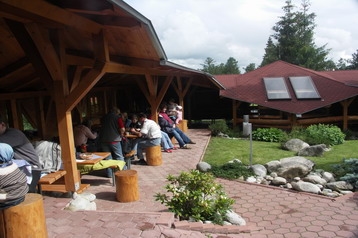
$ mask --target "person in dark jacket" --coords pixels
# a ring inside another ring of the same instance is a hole
[[[166,112],[167,108],[166,104],[161,104],[159,108],[160,111],[158,117],[158,122],[160,126],[162,131],[166,132],[169,136],[170,138],[175,137],[179,144],[180,148],[185,149],[186,149],[190,148],[186,145],[189,144],[195,144],[186,134],[177,127],[173,121]]]

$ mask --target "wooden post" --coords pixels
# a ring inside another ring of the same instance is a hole
[[[42,195],[34,193],[27,193],[25,199],[23,202],[17,205],[1,211],[0,218],[0,237],[13,238],[48,238],[45,216],[43,204],[43,199]]]
[[[135,170],[125,170],[121,171],[117,171],[115,174],[116,188],[116,197],[117,201],[122,202],[128,202],[137,201],[139,198],[138,182],[138,178],[137,171]]]
[[[162,164],[162,159],[161,146],[159,145],[155,146],[148,147],[144,150],[146,150],[146,161],[148,165],[153,166],[158,166]]]

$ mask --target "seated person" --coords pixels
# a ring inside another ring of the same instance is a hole
[[[143,152],[145,148],[160,145],[161,141],[161,135],[162,137],[161,131],[159,126],[155,121],[148,119],[146,114],[141,112],[138,116],[139,122],[140,122],[142,126],[140,130],[141,131],[138,131],[134,129],[131,130],[131,132],[139,137],[137,140],[137,156],[139,160],[137,164],[145,165],[147,164],[144,158]]]
[[[171,140],[168,135],[168,134],[163,131],[161,131],[162,135],[161,142],[161,144],[163,148],[164,152],[171,153],[172,153],[172,150],[176,150],[178,148],[174,146]]]
[[[10,145],[13,149],[14,153],[14,157],[13,159],[20,163],[25,165],[20,168],[24,173],[28,175],[28,184],[31,184],[32,180],[32,169],[40,169],[41,167],[40,161],[34,147],[26,136],[23,132],[17,129],[13,128],[9,128],[6,123],[4,118],[0,115],[0,143],[5,143]],[[30,164],[30,171],[27,166],[22,162],[26,162],[26,164]]]
[[[22,172],[21,172],[17,166],[13,161],[14,152],[11,146],[4,143],[0,143],[0,210],[5,209],[9,207],[14,206],[24,201],[25,196],[29,189],[27,183],[26,175]]]
[[[92,152],[97,151],[94,144],[93,142],[91,146],[89,145],[88,144],[88,140],[95,140],[97,137],[97,133],[92,131],[90,128],[92,123],[91,120],[83,120],[82,124],[75,126],[73,131],[74,135],[74,140],[77,153],[78,152]],[[81,147],[82,145],[86,145],[86,151],[83,151]]]
[[[166,132],[169,136],[170,138],[175,137],[179,144],[180,148],[185,149],[190,148],[186,145],[189,144],[195,144],[186,134],[179,129],[169,117],[167,113],[166,114],[167,107],[165,104],[161,104],[159,108],[160,110],[158,117],[159,124],[162,131]]]
[[[123,138],[122,143],[122,147],[126,158],[131,157],[135,155],[137,150],[137,138],[133,138],[129,139],[127,138]],[[138,120],[138,116],[135,114],[133,114],[130,119],[131,123],[129,124],[127,130],[126,128],[126,133],[135,134],[131,132],[132,130],[136,131],[140,131],[141,125],[139,121]]]

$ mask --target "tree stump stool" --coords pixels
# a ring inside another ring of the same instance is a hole
[[[162,164],[162,156],[161,147],[159,144],[158,146],[154,146],[148,147],[144,150],[146,150],[146,161],[148,165],[153,166],[158,166]]]
[[[44,210],[43,203],[43,199],[42,195],[34,193],[29,193],[25,195],[25,200],[21,203],[15,206],[6,209],[1,211],[0,218],[0,237],[13,238],[47,238],[48,236],[47,230]]]
[[[183,131],[183,132],[187,132],[188,131],[187,120],[181,120],[183,121],[179,121],[181,122],[177,125],[179,129]]]
[[[118,171],[115,173],[116,187],[116,197],[117,201],[122,202],[129,202],[136,201],[139,199],[138,178],[137,171],[135,170],[124,170],[122,171]]]

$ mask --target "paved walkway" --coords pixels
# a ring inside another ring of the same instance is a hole
[[[117,202],[115,198],[115,187],[112,187],[111,179],[97,176],[86,175],[82,177],[82,183],[91,183],[90,188],[86,191],[96,195],[97,211],[88,211],[72,212],[63,209],[71,199],[44,195],[44,203],[48,233],[50,238],[90,237],[97,238],[106,237],[131,238],[142,237],[153,238],[158,237],[162,238],[167,237],[179,238],[188,237],[209,237],[216,238],[237,237],[274,238],[284,237],[288,238],[337,237],[353,238],[358,236],[358,193],[343,196],[337,199],[330,199],[325,197],[299,193],[273,187],[220,179],[216,180],[223,185],[228,195],[236,200],[233,207],[235,212],[241,215],[246,220],[247,226],[221,226],[209,224],[190,223],[176,220],[172,213],[168,212],[165,206],[154,200],[154,194],[158,192],[164,192],[167,174],[177,175],[182,171],[193,169],[202,158],[210,138],[209,131],[205,130],[190,130],[186,133],[198,144],[190,145],[191,150],[178,150],[171,153],[163,153],[163,164],[159,166],[149,166],[131,165],[138,173],[139,194],[140,198],[137,202],[123,203]]]

